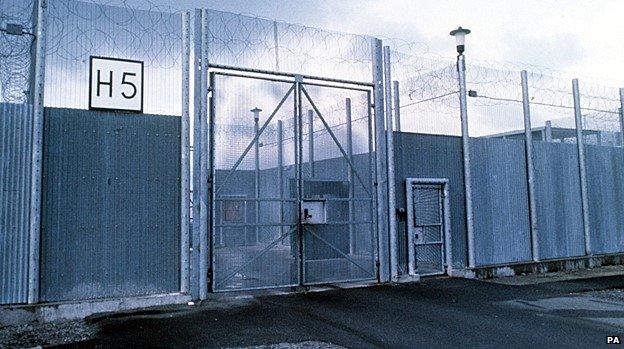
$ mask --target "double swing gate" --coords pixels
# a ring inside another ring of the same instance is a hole
[[[372,84],[212,66],[210,72],[210,109],[212,206],[211,225],[212,290],[219,291],[296,286],[328,283],[373,280],[377,278],[376,255],[376,203],[373,183],[375,179],[374,127],[371,109]]]

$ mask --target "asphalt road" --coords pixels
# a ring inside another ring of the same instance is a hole
[[[580,294],[578,292],[624,287],[624,276],[611,276],[599,278],[517,286],[462,279],[439,279],[425,280],[418,284],[391,286],[387,285],[355,289],[346,289],[281,296],[265,296],[246,299],[214,300],[202,305],[178,307],[94,318],[90,320],[100,328],[94,339],[72,345],[86,347],[237,347],[310,341],[318,341],[351,348],[427,348],[444,347],[499,348],[552,348],[557,347],[576,348],[594,348],[606,344],[606,335],[621,335],[624,341],[624,303]]]

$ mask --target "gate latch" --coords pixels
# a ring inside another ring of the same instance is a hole
[[[405,222],[407,219],[407,213],[405,209],[406,208],[397,208],[396,211],[396,220],[400,222]]]

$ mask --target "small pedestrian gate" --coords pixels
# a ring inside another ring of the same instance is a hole
[[[376,208],[374,189],[373,119],[371,113],[372,84],[216,66],[212,66],[210,72],[210,124],[212,165],[212,210],[211,227],[212,289],[218,291],[295,286],[376,279]]]
[[[450,250],[450,237],[448,233],[449,222],[448,195],[448,181],[444,179],[407,179],[406,185],[407,211],[407,218],[408,266],[410,275],[440,275],[446,272],[445,266],[449,266]]]

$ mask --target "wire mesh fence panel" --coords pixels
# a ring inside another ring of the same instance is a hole
[[[181,57],[182,33],[181,15],[163,7],[154,7],[151,2],[146,2],[145,10],[129,6],[123,1],[114,1],[104,4],[68,0],[49,1],[46,29],[47,38],[45,88],[45,106],[85,109],[89,108],[90,57],[95,56],[140,61],[144,63],[143,82],[143,112],[155,114],[180,115],[181,107],[181,87],[182,61]]]
[[[296,285],[299,280],[297,226],[297,201],[289,192],[295,177],[295,152],[293,119],[294,111],[293,84],[227,76],[216,74],[214,78],[214,124],[213,128],[214,142],[214,204],[213,223],[214,284],[215,290],[244,289]]]
[[[35,32],[35,18],[33,9],[34,1],[30,0],[3,0],[0,5],[0,103],[25,103],[32,98],[31,89],[33,69],[31,62],[34,54]]]
[[[303,217],[303,251],[304,283],[308,284],[369,279],[375,278],[373,212],[372,179],[373,161],[371,149],[371,137],[370,92],[304,85],[303,110],[309,110],[304,115],[302,126],[303,176],[303,198],[304,216],[309,205],[312,211],[315,205],[320,205],[322,218],[316,219],[313,212],[309,218]]]

